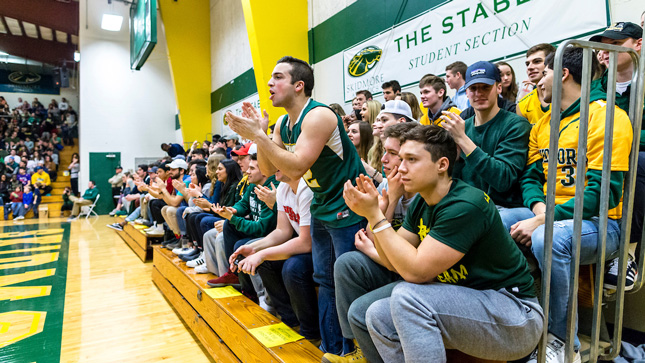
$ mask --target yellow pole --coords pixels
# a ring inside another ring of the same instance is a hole
[[[159,5],[165,32],[172,78],[179,114],[179,118],[184,142],[203,141],[207,134],[211,132],[211,109],[210,105],[211,81],[210,40],[210,8],[209,0],[193,0],[187,1],[159,0]]]
[[[306,0],[241,0],[249,39],[255,75],[261,108],[267,110],[271,120],[270,124],[274,124],[278,117],[286,112],[282,109],[277,109],[273,107],[269,98],[269,89],[267,85],[276,62],[281,58],[288,55],[304,60],[308,62],[308,6]]]

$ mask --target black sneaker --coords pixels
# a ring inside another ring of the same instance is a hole
[[[605,275],[604,280],[604,288],[607,289],[616,290],[617,288],[619,259],[615,257],[609,264],[609,268]],[[634,284],[637,274],[638,267],[634,259],[630,254],[628,258],[627,268],[626,272],[625,291],[629,291],[634,288]]]
[[[122,231],[123,231],[123,227],[118,223],[114,223],[112,224],[108,224],[107,227],[115,230]]]
[[[192,252],[179,255],[179,258],[185,262],[191,261],[199,256],[200,250],[196,248],[194,248]]]
[[[172,238],[172,239],[165,241],[164,240],[161,244],[163,248],[164,247],[168,245],[169,244],[175,243],[179,241],[180,240],[176,238]]]

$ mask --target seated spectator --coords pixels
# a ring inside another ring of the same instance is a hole
[[[554,112],[562,112],[560,125],[570,125],[561,130],[558,143],[559,154],[567,156],[558,159],[557,164],[554,217],[557,222],[553,231],[553,258],[551,262],[551,288],[547,351],[547,356],[553,357],[547,362],[564,362],[565,342],[568,327],[567,312],[569,305],[569,286],[573,247],[573,235],[575,192],[577,182],[584,182],[584,205],[582,227],[582,237],[579,244],[582,265],[593,264],[598,258],[600,194],[603,163],[606,109],[606,93],[592,92],[590,96],[588,134],[587,142],[589,146],[586,155],[576,156],[578,145],[582,73],[583,49],[568,46],[563,53],[563,61],[561,109]],[[551,109],[531,130],[527,165],[521,181],[524,208],[500,210],[500,214],[506,229],[510,230],[512,238],[521,246],[530,247],[541,268],[544,267],[545,216],[546,208],[546,182],[549,170],[547,153],[550,142]],[[631,122],[624,111],[615,106],[610,183],[609,209],[605,253],[607,257],[619,249],[620,235],[620,221],[622,214],[622,192],[625,173],[628,169],[633,135]],[[545,72],[538,85],[546,102],[551,103],[553,94],[554,54],[547,56]],[[573,343],[576,354],[574,361],[580,362],[580,344],[577,334],[577,323],[576,319],[576,337]],[[578,170],[578,157],[585,157],[588,161],[586,170]],[[536,350],[529,362],[538,362]]]
[[[466,120],[454,113],[444,112],[442,125],[451,135],[462,152],[454,167],[453,176],[485,192],[498,207],[514,208],[522,205],[522,196],[519,183],[519,179],[526,163],[529,133],[532,126],[523,118],[499,108],[497,104],[498,95],[502,87],[498,68],[490,62],[482,61],[469,66],[466,72],[466,88],[476,115]]]
[[[445,82],[442,78],[432,75],[426,75],[421,80],[419,85],[422,103],[428,114],[423,116],[419,122],[423,125],[427,125],[431,124],[440,125],[442,120],[441,121],[442,112],[447,111],[459,114],[461,110],[457,107],[447,95],[447,90]]]
[[[111,185],[112,191],[112,200],[115,206],[115,208],[118,203],[118,197],[124,182],[123,179],[123,169],[119,164],[115,169],[115,175],[114,175],[108,179],[108,183]]]
[[[388,82],[384,82],[381,87],[382,87],[382,90],[384,98],[386,102],[391,100],[400,99],[396,97],[399,97],[401,94],[401,87],[398,81],[394,80],[392,80]]]
[[[379,362],[409,361],[418,362],[446,362],[446,346],[483,359],[500,360],[515,360],[524,357],[536,346],[542,333],[543,315],[534,291],[528,264],[504,228],[496,208],[482,191],[451,177],[452,165],[457,157],[457,146],[447,131],[434,125],[417,127],[406,133],[400,151],[402,161],[399,169],[406,192],[419,193],[409,208],[402,227],[396,232],[386,220],[378,205],[378,193],[369,179],[362,175],[354,188],[350,181],[345,184],[345,200],[353,211],[367,218],[374,234],[374,241],[382,266],[358,252],[347,253],[338,258],[335,267],[335,279],[348,274],[354,277],[349,285],[336,284],[337,296],[352,296],[354,300],[339,298],[338,306],[348,305],[349,325],[343,326],[343,335],[356,337],[359,349],[343,360]],[[326,361],[340,361],[328,353],[323,358],[330,356]]]
[[[55,182],[57,178],[57,165],[53,162],[52,158],[49,154],[45,154],[44,159],[44,168],[47,169],[49,175],[52,182]]]
[[[386,128],[397,123],[409,122],[413,122],[411,110],[408,104],[401,100],[387,101],[384,108],[378,116],[379,120],[378,127],[380,127],[379,133],[380,143],[382,146],[385,139],[383,132]],[[363,161],[363,165],[368,176],[370,176],[377,184],[382,182],[384,178],[382,172],[381,168],[377,168],[370,164]],[[382,151],[378,156],[379,160],[383,155]],[[372,155],[372,150],[370,150],[370,155]]]
[[[18,171],[16,175],[16,177],[18,180],[23,186],[31,183],[31,178],[29,174],[28,174],[25,169],[23,165],[17,169]]]
[[[452,101],[456,108],[463,110],[471,106],[467,97],[465,84],[466,71],[468,67],[464,62],[457,61],[445,67],[446,75],[446,82],[449,87],[457,92],[455,94],[452,98]]]
[[[355,121],[350,124],[348,130],[348,136],[356,148],[360,158],[365,161],[368,160],[368,153],[373,144],[374,140],[372,133],[372,129],[369,123],[364,121]]]
[[[276,225],[276,214],[274,208],[269,208],[264,201],[259,199],[254,187],[258,185],[270,187],[278,184],[274,176],[266,177],[259,169],[256,155],[251,155],[250,165],[247,173],[251,184],[244,194],[241,200],[231,207],[216,206],[213,211],[226,220],[223,227],[224,248],[227,260],[235,250],[252,239],[266,236]],[[230,271],[219,278],[208,281],[209,286],[213,287],[230,285],[239,283],[238,277]],[[252,286],[242,286],[245,293],[253,299],[257,295]]]
[[[515,73],[512,67],[508,63],[504,62],[497,62],[496,65],[498,67],[500,74],[502,87],[502,91],[500,94],[506,101],[516,104],[518,91],[519,91],[516,78]]]
[[[184,155],[185,151],[183,147],[179,144],[175,143],[168,144],[164,143],[161,144],[161,149],[165,152],[172,158],[173,158],[178,155]]]
[[[313,262],[311,253],[310,208],[313,195],[303,178],[293,181],[280,172],[276,172],[276,179],[281,182],[277,189],[276,199],[278,216],[276,229],[263,238],[239,247],[229,258],[231,269],[234,273],[236,268],[245,274],[254,275],[259,274],[270,299],[282,321],[290,327],[300,327],[298,332],[317,346],[320,342],[320,334],[318,321],[316,288],[313,279]],[[237,262],[238,256],[245,258]]]
[[[74,196],[69,196],[69,200],[73,202],[73,206],[71,214],[67,221],[69,222],[74,220],[78,218],[79,213],[82,206],[88,206],[93,204],[99,194],[98,188],[95,187],[95,183],[90,180],[88,184],[88,188],[83,194],[81,198]]]
[[[11,192],[11,183],[6,174],[5,175],[4,173],[0,175],[0,195],[1,199],[0,203],[3,205],[9,201],[9,195]]]
[[[19,185],[15,187],[14,191],[10,194],[9,198],[10,204],[6,204],[4,208],[4,219],[7,221],[8,217],[10,211],[13,215],[14,220],[19,220],[24,219],[23,206],[23,197],[22,186]]]
[[[371,126],[375,122],[376,118],[381,111],[382,106],[380,102],[373,100],[364,102],[360,113],[361,115],[361,121],[367,122]]]
[[[409,92],[402,92],[400,96],[401,96],[401,100],[405,102],[410,106],[412,113],[412,117],[415,121],[419,121],[423,115],[423,114],[419,105],[419,102],[417,98],[413,93]]]
[[[51,182],[49,175],[45,172],[42,166],[35,167],[36,172],[32,175],[31,179],[31,183],[39,189],[42,195],[46,195],[51,193],[52,189]]]
[[[72,211],[74,203],[70,200],[70,196],[72,195],[70,187],[65,187],[63,193],[62,197],[63,201],[63,205],[61,207],[61,212],[66,211]]]
[[[23,201],[23,209],[22,213],[23,217],[33,208],[35,217],[38,217],[38,200],[35,193],[36,188],[31,185],[25,185],[24,187],[23,198],[22,203]]]
[[[546,102],[541,90],[537,85],[543,76],[545,68],[545,60],[547,56],[555,53],[556,49],[553,45],[546,43],[541,43],[528,49],[526,56],[526,71],[529,78],[522,82],[522,88],[519,96],[520,100],[517,103],[516,113],[525,118],[534,126],[539,121],[550,108],[550,104]]]

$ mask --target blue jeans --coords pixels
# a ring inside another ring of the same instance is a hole
[[[141,207],[137,207],[132,213],[125,218],[125,221],[128,222],[132,222],[138,218],[139,218],[141,209]]]
[[[349,339],[343,338],[336,307],[334,276],[334,264],[337,258],[346,252],[356,250],[354,243],[355,234],[361,229],[367,226],[366,220],[350,226],[341,228],[333,228],[333,224],[327,223],[312,217],[311,225],[312,247],[312,254],[314,266],[314,281],[319,284],[318,308],[319,312],[319,323],[322,343],[320,348],[325,352],[339,355],[343,352],[348,353],[353,350],[353,342]]]
[[[10,210],[13,214],[14,219],[15,218],[19,216],[24,215],[23,212],[24,207],[22,203],[23,202],[13,203],[13,202],[5,205],[4,210],[5,220],[9,218],[8,217]]]
[[[315,284],[312,277],[313,273],[313,262],[311,253],[290,256],[287,260],[275,261],[264,261],[257,269],[267,293],[284,323],[292,327],[300,325],[300,332],[306,339],[320,339],[320,334],[318,322],[317,299]]]
[[[549,331],[562,340],[566,339],[567,326],[567,317],[570,275],[570,263],[573,257],[572,245],[573,219],[557,221],[554,223],[553,250],[551,269],[551,280],[549,326]],[[582,234],[580,250],[580,265],[587,265],[595,263],[597,258],[598,231],[599,217],[594,217],[589,220],[583,220],[582,227]],[[517,222],[534,217],[532,211],[527,208],[516,208],[499,211],[505,226],[509,228]],[[533,233],[531,239],[531,249],[538,262],[541,270],[543,269],[544,243],[545,225],[541,225]],[[605,252],[607,256],[618,250],[620,237],[620,224],[615,220],[609,219]],[[575,349],[579,349],[580,345],[577,335],[577,322],[576,324],[576,336],[574,344]]]
[[[202,245],[203,243],[203,235],[210,230],[214,228],[214,223],[218,221],[222,220],[222,218],[216,215],[210,215],[203,217],[199,222],[199,227],[198,225],[197,230],[200,235],[202,239]]]
[[[182,206],[180,206],[177,210],[176,215],[177,225],[180,231],[181,236],[186,234],[186,222],[184,218],[183,219],[183,214],[184,210],[188,207]]]

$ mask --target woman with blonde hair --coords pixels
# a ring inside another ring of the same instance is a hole
[[[361,110],[360,115],[361,113],[362,121],[368,122],[372,126],[381,110],[381,102],[373,100],[369,100],[364,103]]]
[[[411,109],[413,118],[417,121],[421,120],[420,119],[423,115],[417,98],[413,93],[409,92],[402,92],[401,95],[401,99],[409,105]]]

